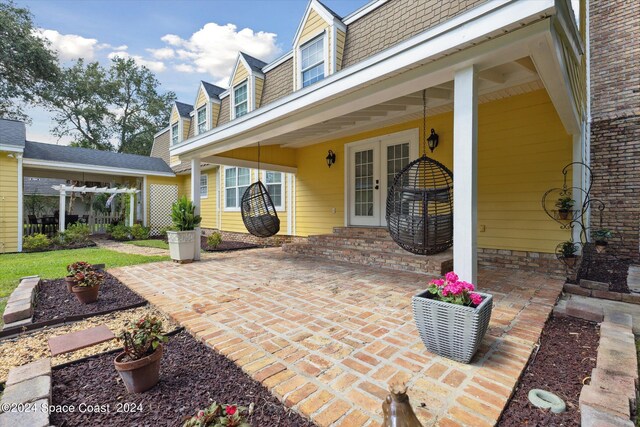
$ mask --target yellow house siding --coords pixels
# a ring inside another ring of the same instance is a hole
[[[202,106],[206,104],[208,99],[206,94],[203,88],[201,86],[198,93],[198,96],[196,101],[195,108],[196,110],[200,108]]]
[[[169,155],[170,135],[170,131],[168,128],[166,131],[154,138],[154,142],[152,148],[150,156],[155,157],[162,158],[168,164],[170,160]]]
[[[255,90],[256,108],[259,108],[261,104],[262,94],[263,93],[264,81],[262,78],[256,77],[255,80]]]
[[[220,104],[218,103],[212,103],[211,106],[211,127],[213,128],[217,126],[218,126],[218,124],[220,113]]]
[[[249,73],[247,69],[242,61],[238,61],[238,66],[235,71],[235,74],[232,80],[232,88],[247,79],[249,75]]]
[[[183,140],[185,140],[192,136],[193,136],[193,129],[191,129],[195,126],[191,126],[191,120],[187,118],[183,119],[182,118],[183,130]]]
[[[569,237],[569,232],[559,229],[557,224],[546,216],[540,205],[541,196],[550,188],[561,184],[563,167],[572,161],[572,140],[565,132],[545,90],[534,92],[480,105],[478,135],[478,225],[485,225],[485,232],[478,233],[478,246],[485,248],[506,249],[552,253],[556,245]],[[296,178],[296,228],[299,235],[330,233],[333,226],[344,226],[344,178],[345,144],[422,126],[420,120],[298,149],[296,155],[298,171]],[[440,145],[431,156],[451,169],[453,162],[453,113],[446,113],[428,118],[427,127],[434,127],[440,136]],[[336,152],[338,162],[329,169],[323,160],[329,148]]]
[[[200,207],[202,219],[201,227],[206,228],[217,228],[216,193],[215,193],[217,186],[217,168],[202,170],[200,174],[208,176],[208,197],[201,197],[201,205]],[[191,200],[191,174],[181,175],[181,188],[179,188],[179,195],[185,195]]]
[[[343,31],[338,29],[336,32],[336,70],[339,71],[342,67],[342,61],[344,50],[346,35]]]
[[[218,126],[220,126],[229,122],[230,120],[230,100],[231,96],[227,96],[221,100],[219,117],[218,120]]]
[[[317,34],[329,26],[329,25],[319,14],[312,9],[309,14],[308,18],[303,26],[299,40],[299,45],[301,45],[312,38],[318,35]]]
[[[175,106],[172,108],[172,112],[170,118],[170,122],[171,124],[175,124],[179,119],[179,114],[176,107]]]
[[[8,153],[4,152],[0,152],[0,253],[15,252],[18,250],[18,163],[16,159],[8,157]]]

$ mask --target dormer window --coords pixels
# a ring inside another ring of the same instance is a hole
[[[171,140],[173,145],[177,144],[179,141],[179,123],[176,123],[172,125],[171,130]]]
[[[234,108],[235,118],[245,115],[248,111],[248,102],[247,81],[239,85],[234,88]]]
[[[323,79],[325,67],[324,60],[324,34],[300,47],[301,59],[301,73],[302,87],[305,87],[318,81]]]
[[[203,133],[207,131],[207,127],[206,106],[204,106],[197,110],[197,133],[199,134]]]

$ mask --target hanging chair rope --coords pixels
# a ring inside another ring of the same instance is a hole
[[[453,176],[451,171],[441,163],[427,156],[427,108],[426,89],[423,93],[423,154],[417,159],[411,162],[396,175],[388,191],[386,207],[386,218],[390,235],[399,246],[412,253],[423,255],[437,254],[451,247],[453,243]]]
[[[260,178],[261,171],[260,164],[260,158],[261,154],[260,145],[258,141],[258,180],[249,186],[242,195],[241,204],[241,212],[243,221],[246,228],[254,236],[263,238],[270,237],[278,233],[280,229],[280,222],[275,207],[266,187],[265,187]]]

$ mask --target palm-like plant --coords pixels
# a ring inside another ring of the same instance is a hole
[[[171,216],[174,226],[179,231],[188,231],[193,230],[200,225],[202,219],[200,215],[196,215],[195,212],[196,207],[186,196],[182,196],[177,202],[173,204]]]

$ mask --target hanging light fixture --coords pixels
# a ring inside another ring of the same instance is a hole
[[[433,128],[432,128],[429,136],[427,139],[428,146],[431,152],[433,153],[434,149],[438,146],[439,140],[439,135],[437,134]],[[426,134],[426,129],[425,132]]]
[[[336,153],[329,149],[328,154],[326,157],[326,161],[329,168],[335,163],[336,159]]]

